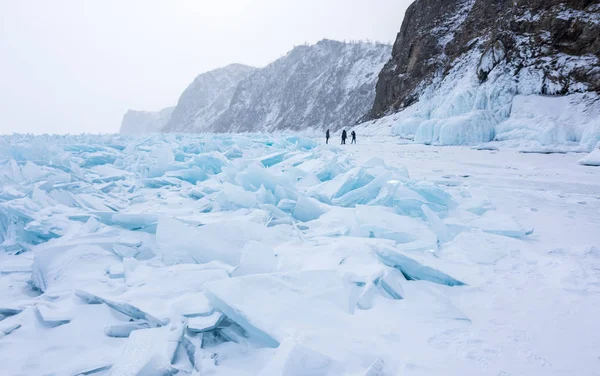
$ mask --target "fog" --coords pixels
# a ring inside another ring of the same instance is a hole
[[[283,55],[296,45],[316,42],[324,38],[343,40],[374,40],[392,43],[400,28],[408,0],[238,0],[219,1],[109,0],[98,1],[76,0],[22,0],[18,1],[0,0],[0,133],[110,133],[118,131],[122,117],[127,109],[156,110],[176,104],[180,94],[198,74],[232,63],[263,66]]]

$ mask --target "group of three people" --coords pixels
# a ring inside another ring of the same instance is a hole
[[[344,130],[342,131],[341,140],[341,144],[344,145],[346,144],[347,134],[346,130]],[[356,134],[354,130],[351,133],[352,140],[351,143],[356,144]],[[331,130],[327,129],[326,134],[326,143],[327,145],[330,137],[330,131]]]

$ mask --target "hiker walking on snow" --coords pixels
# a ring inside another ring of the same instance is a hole
[[[351,144],[356,144],[356,134],[354,130],[351,133],[351,137],[352,139]]]
[[[342,141],[341,144],[344,145],[346,144],[347,134],[346,130],[343,130],[341,137],[342,137]]]
[[[326,131],[326,143],[327,145],[330,137],[330,131],[328,128]]]

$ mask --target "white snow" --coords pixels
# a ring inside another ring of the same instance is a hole
[[[546,136],[546,147],[583,151],[596,136],[589,129],[594,117],[576,97],[550,98],[519,96],[513,99],[511,119],[491,125],[495,134],[503,123],[508,139],[498,148],[451,125],[465,114],[449,104],[445,109],[457,115],[428,127],[443,140],[471,140],[477,148],[425,146],[385,135],[359,133],[359,144],[342,147],[295,135],[197,135],[5,136],[0,138],[0,374],[181,375],[437,375],[441,374],[502,375],[595,374],[600,344],[593,325],[600,313],[600,170],[581,164],[595,164],[598,148],[580,162],[582,155],[521,153],[534,150],[539,140],[537,118],[554,125]],[[481,117],[496,116],[493,108],[480,109]],[[389,130],[390,118],[376,124],[378,130]],[[472,101],[471,95],[464,91],[461,101]],[[560,110],[566,106],[574,110],[569,115]]]
[[[580,164],[590,166],[600,166],[600,142],[599,142],[595,149],[591,152],[585,157],[579,161]]]

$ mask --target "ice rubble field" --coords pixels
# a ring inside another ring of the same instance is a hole
[[[4,136],[0,141],[0,373],[7,375],[357,375],[593,375],[597,370],[600,347],[597,320],[600,310],[600,169],[577,164],[582,155],[518,154],[515,150],[480,151],[462,147],[445,148],[398,144],[390,138],[372,138],[342,149],[310,138],[274,136],[199,136],[155,135],[139,138],[120,136]]]

